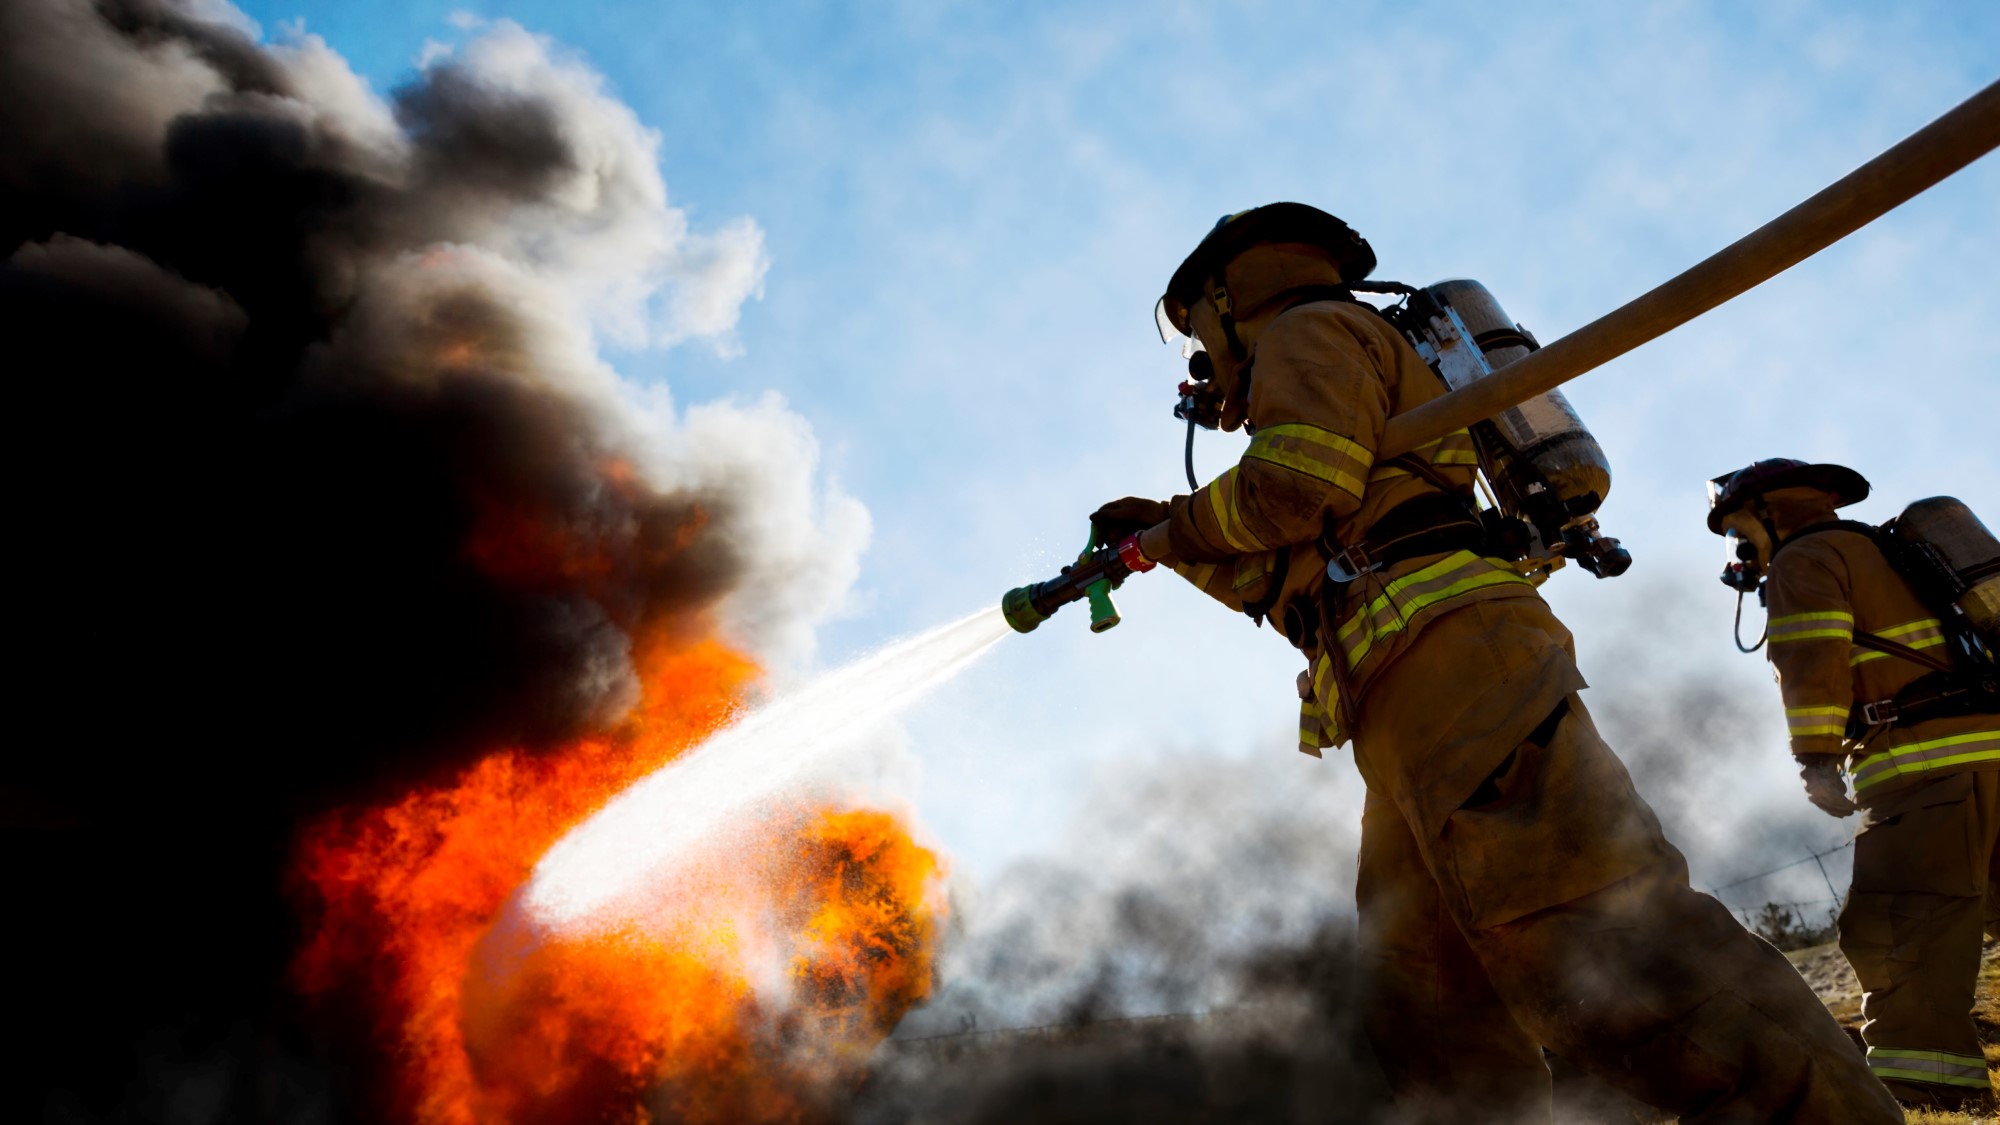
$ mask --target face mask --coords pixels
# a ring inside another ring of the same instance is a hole
[[[1723,584],[1742,593],[1755,593],[1763,580],[1763,572],[1770,555],[1771,544],[1766,529],[1746,514],[1739,517],[1733,515],[1725,524],[1724,542],[1727,558],[1720,579]]]
[[[1214,381],[1215,372],[1212,360],[1197,344],[1188,357],[1189,379],[1179,385],[1180,400],[1174,411],[1175,417],[1206,429],[1217,429],[1226,397]]]

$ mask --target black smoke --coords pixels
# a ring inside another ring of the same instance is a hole
[[[1343,763],[1308,759],[1285,746],[1268,744],[1243,760],[1173,750],[1121,761],[1082,800],[1073,820],[1047,851],[958,891],[935,998],[908,1017],[878,1055],[853,1119],[868,1123],[1155,1120],[1165,1122],[1379,1120],[1388,1107],[1386,1084],[1361,1033],[1352,900],[1359,787]]]
[[[960,892],[952,914],[959,928],[941,958],[941,988],[871,1060],[871,1073],[849,1115],[858,1125],[1159,1122],[1192,1125],[1227,1122],[1428,1125],[1436,1115],[1397,1106],[1362,1026],[1363,962],[1357,953],[1353,897],[1361,784],[1346,762],[1308,759],[1275,739],[1242,759],[1170,751],[1123,761],[1086,798],[1053,849]],[[1555,1119],[1562,1124],[1658,1121],[1661,1117],[1552,1056]]]
[[[603,275],[661,285],[687,247],[637,124],[514,29],[508,62],[442,59],[382,103],[320,44],[262,45],[216,5],[152,0],[9,0],[0,6],[0,345],[9,397],[14,738],[0,811],[18,875],[8,911],[8,965],[31,995],[9,1020],[29,1043],[8,1092],[43,1120],[332,1120],[354,1112],[354,1081],[289,1013],[280,978],[298,926],[282,897],[287,847],[299,818],[447,771],[495,745],[541,747],[613,720],[635,698],[632,639],[704,632],[716,605],[744,580],[749,544],[740,489],[660,485],[590,341],[597,309],[627,299]]]

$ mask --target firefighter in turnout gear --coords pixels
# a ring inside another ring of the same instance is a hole
[[[1716,481],[1709,527],[1737,541],[1727,581],[1741,591],[1755,588],[1761,569],[1767,608],[1768,655],[1781,688],[1792,748],[1812,803],[1835,817],[1862,813],[1851,887],[1838,921],[1840,944],[1865,991],[1863,1032],[1870,1067],[1905,1103],[1943,1107],[1990,1107],[1989,1075],[1971,1014],[1981,955],[1981,933],[2000,937],[2000,715],[1991,695],[1931,691],[1957,674],[1949,609],[1928,605],[1883,548],[1883,529],[1839,519],[1835,511],[1868,495],[1868,484],[1849,468],[1773,458]],[[1842,766],[1850,766],[1854,796],[1848,797]]]
[[[1544,1047],[1684,1121],[1894,1122],[1903,1119],[1893,1100],[1782,954],[1747,934],[1723,906],[1688,887],[1685,864],[1585,711],[1570,635],[1524,576],[1488,549],[1473,500],[1474,448],[1463,431],[1401,458],[1375,459],[1386,419],[1445,393],[1438,378],[1397,330],[1344,289],[1375,265],[1369,245],[1335,217],[1299,204],[1275,204],[1224,218],[1177,270],[1158,309],[1163,324],[1185,337],[1194,385],[1183,406],[1253,436],[1240,460],[1191,496],[1113,502],[1093,516],[1105,538],[1145,529],[1139,547],[1229,607],[1275,622],[1305,657],[1301,748],[1315,754],[1349,740],[1367,789],[1357,883],[1371,1042],[1412,1121],[1549,1120],[1553,1109]]]

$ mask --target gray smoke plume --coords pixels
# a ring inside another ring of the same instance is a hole
[[[289,1059],[313,1054],[267,1017],[292,926],[278,898],[289,829],[298,816],[445,772],[494,746],[541,747],[615,721],[635,699],[634,642],[724,633],[771,661],[795,660],[851,582],[869,529],[864,509],[820,480],[811,431],[775,397],[678,410],[663,389],[627,386],[599,356],[598,340],[656,348],[693,341],[728,350],[741,304],[758,293],[767,264],[759,230],[745,219],[697,232],[667,199],[655,136],[580,62],[511,23],[483,25],[384,99],[311,35],[266,44],[221,0],[12,0],[0,5],[0,325],[19,440],[8,444],[15,489],[17,714],[34,716],[3,794],[9,842],[39,858],[25,879],[39,925],[9,928],[18,964],[57,993],[24,1014],[51,1056],[27,1060],[59,1119],[285,1117],[231,1042]],[[188,1066],[158,1060],[205,1056],[219,1042],[212,1112],[168,1112]]]
[[[942,960],[940,993],[880,1051],[857,1121],[1401,1121],[1360,1029],[1352,913],[1361,786],[1342,754],[1314,763],[1272,744],[1240,760],[1170,753],[1124,763],[1095,789],[1071,828],[1048,852],[959,894],[958,935]],[[1757,761],[1784,759],[1781,710],[1760,666],[1734,678],[1684,657],[1704,642],[1684,611],[1704,592],[1670,585],[1640,591],[1632,619],[1578,619],[1589,709],[1697,873],[1753,873],[1799,858],[1846,831],[1805,804],[1781,764],[1773,786],[1745,785]],[[1663,1117],[1553,1056],[1558,1121],[1658,1121]],[[1728,903],[1825,891],[1815,867],[1804,867],[1810,881],[1738,887]]]
[[[1359,787],[1341,761],[1311,762],[1283,746],[1239,760],[1172,752],[1125,762],[1106,776],[1049,854],[1015,865],[982,887],[963,889],[955,912],[963,927],[940,964],[941,990],[929,1005],[911,1014],[879,1053],[852,1119],[860,1122],[1387,1121],[1385,1084],[1359,1033],[1352,914]]]
[[[1857,828],[1854,819],[1833,821],[1806,802],[1787,751],[1781,700],[1762,652],[1719,667],[1691,654],[1729,652],[1727,639],[1710,631],[1732,594],[1656,580],[1633,591],[1630,616],[1579,622],[1583,666],[1594,687],[1585,696],[1594,717],[1688,862],[1698,889],[1716,888],[1717,896],[1744,918],[1765,902],[1797,903],[1806,921],[1820,924],[1837,905],[1826,883],[1843,892],[1851,856],[1841,851],[1825,857],[1826,873],[1805,857],[1841,845]],[[1745,631],[1754,637],[1760,614],[1754,604],[1745,608]],[[1776,874],[1727,885],[1777,868]]]

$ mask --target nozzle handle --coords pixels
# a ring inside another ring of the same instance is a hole
[[[1086,593],[1091,609],[1091,623],[1090,628],[1093,633],[1101,633],[1119,624],[1121,618],[1110,596],[1111,582],[1107,579],[1100,579],[1087,587]]]

